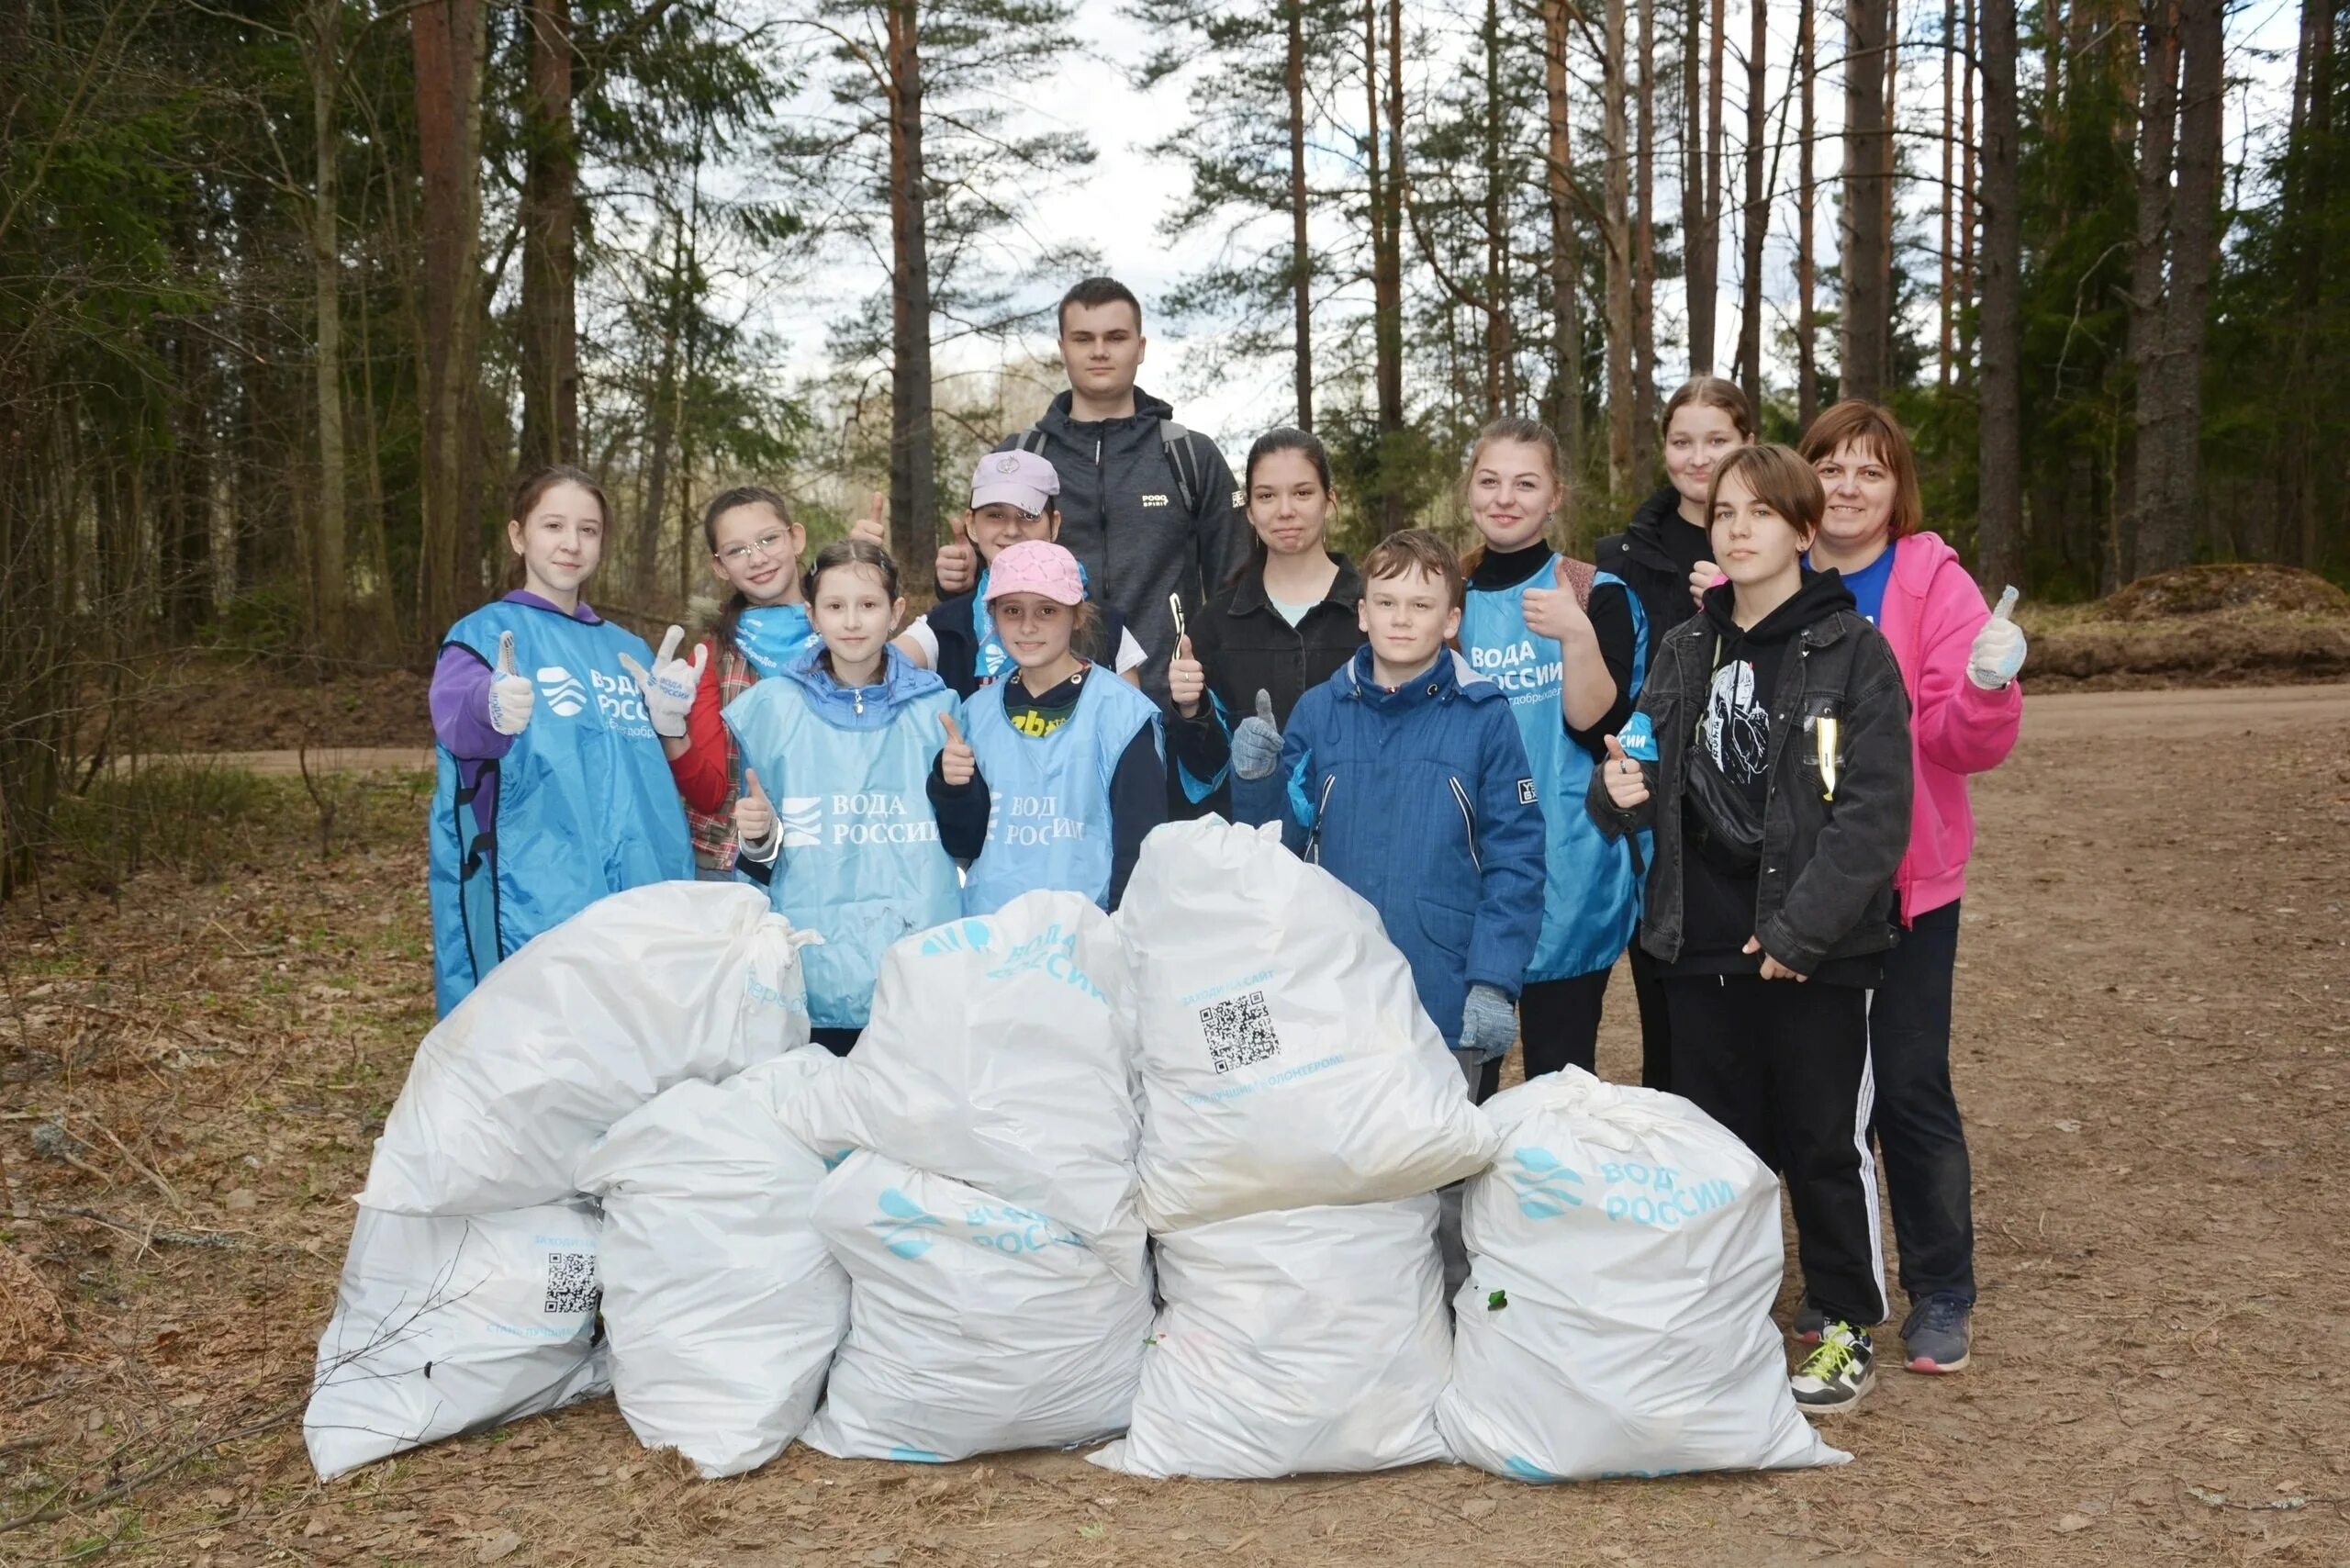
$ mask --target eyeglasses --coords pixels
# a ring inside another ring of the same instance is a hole
[[[719,558],[731,565],[739,566],[745,564],[755,555],[774,556],[780,554],[780,546],[789,539],[786,532],[778,531],[767,533],[747,543],[738,544],[718,553]]]

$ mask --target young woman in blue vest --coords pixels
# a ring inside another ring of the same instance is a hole
[[[1507,696],[1528,754],[1545,821],[1547,888],[1542,926],[1518,1002],[1525,1071],[1529,1078],[1572,1063],[1590,1071],[1608,973],[1628,945],[1639,913],[1639,886],[1632,843],[1604,836],[1582,804],[1594,765],[1606,756],[1605,743],[1633,710],[1646,667],[1646,618],[1622,580],[1552,552],[1544,531],[1565,494],[1562,456],[1553,432],[1532,420],[1503,419],[1485,426],[1472,449],[1463,480],[1465,501],[1483,541],[1465,559],[1469,587],[1459,640],[1475,672],[1497,683]]]
[[[1030,540],[1004,548],[990,566],[986,603],[1015,667],[1006,678],[979,690],[963,710],[967,738],[952,739],[941,753],[928,786],[948,853],[968,864],[963,900],[966,914],[989,914],[1022,893],[1042,888],[1081,891],[1108,910],[1118,904],[1146,834],[1167,817],[1167,787],[1158,708],[1152,700],[1107,670],[1079,656],[1070,646],[1092,613],[1074,555],[1057,543]]]
[[[740,870],[767,884],[775,909],[825,939],[801,951],[814,1039],[840,1056],[847,1054],[867,1021],[882,952],[902,936],[957,917],[961,908],[957,869],[944,849],[924,787],[934,759],[953,729],[957,700],[937,676],[914,666],[888,641],[904,610],[895,566],[884,550],[860,538],[824,546],[802,582],[810,617],[819,640],[772,678],[750,686],[722,713],[744,767],[735,811]]]
[[[684,813],[655,723],[657,716],[682,734],[685,711],[651,714],[638,682],[646,662],[673,682],[685,666],[674,659],[655,660],[643,639],[599,618],[580,595],[599,563],[608,512],[597,483],[576,468],[552,467],[521,482],[510,510],[507,538],[520,566],[520,587],[462,619],[446,633],[429,694],[438,748],[438,778],[430,826],[429,892],[433,922],[437,1011],[447,1014],[501,958],[605,894],[695,873]]]

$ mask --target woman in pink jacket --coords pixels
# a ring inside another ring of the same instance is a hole
[[[1904,930],[1873,999],[1869,1022],[1875,1093],[1874,1128],[1886,1168],[1904,1290],[1912,1306],[1901,1330],[1911,1372],[1954,1372],[1967,1364],[1975,1295],[1969,1158],[1949,1070],[1953,978],[1966,864],[1975,836],[1966,778],[1999,765],[2017,740],[2023,698],[2015,678],[2025,658],[2025,637],[2004,615],[1995,618],[1955,551],[1934,533],[1919,532],[1922,507],[1915,461],[1907,437],[1890,410],[1853,398],[1823,410],[1804,435],[1799,451],[1819,475],[1828,499],[1823,527],[1808,555],[1813,569],[1837,568],[1864,614],[1891,643],[1910,700],[1915,800],[1909,844],[1895,878],[1896,907]],[[1799,1337],[1816,1338],[1818,1320],[1807,1307],[1796,1323]]]

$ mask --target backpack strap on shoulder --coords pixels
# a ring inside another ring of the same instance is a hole
[[[1047,436],[1039,422],[1031,425],[1015,438],[1015,449],[1031,454],[1042,455]]]
[[[1161,420],[1160,434],[1169,466],[1173,473],[1182,509],[1187,516],[1197,516],[1200,486],[1199,463],[1192,434],[1186,427],[1171,420]]]
[[[1564,585],[1572,588],[1578,606],[1587,613],[1597,569],[1595,565],[1561,554],[1558,558],[1558,576]]]

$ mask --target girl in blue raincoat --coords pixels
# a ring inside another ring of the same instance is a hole
[[[604,895],[663,879],[692,878],[693,862],[684,813],[640,678],[647,663],[664,668],[640,637],[599,617],[580,593],[600,562],[607,513],[601,490],[587,473],[559,465],[528,476],[515,491],[507,536],[520,570],[518,588],[458,621],[446,633],[429,693],[439,761],[428,839],[437,1012],[446,1015],[504,957]]]
[[[722,713],[744,766],[735,811],[740,870],[767,884],[774,908],[824,940],[801,950],[814,1039],[845,1056],[868,1019],[882,952],[893,942],[960,913],[959,882],[924,788],[934,759],[955,731],[956,698],[937,676],[914,665],[889,641],[905,609],[893,563],[878,545],[853,537],[820,551],[802,585],[817,643],[737,698]]]

